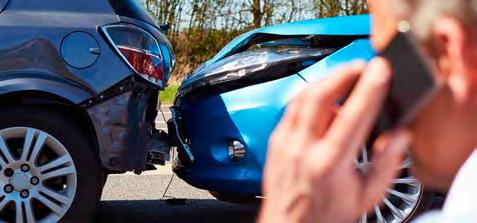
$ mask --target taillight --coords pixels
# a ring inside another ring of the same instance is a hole
[[[114,46],[119,54],[132,69],[143,78],[161,87],[164,87],[165,74],[164,69],[164,59],[163,59],[160,47],[155,37],[146,31],[138,27],[131,25],[110,25],[102,28],[102,29],[109,40]]]
[[[162,59],[158,56],[145,51],[140,51],[142,50],[127,47],[123,46],[118,46],[118,48],[127,60],[132,67],[144,78],[154,83],[158,83],[164,80],[164,73]]]

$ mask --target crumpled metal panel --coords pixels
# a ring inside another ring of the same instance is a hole
[[[100,149],[99,153],[103,166],[110,170],[119,171],[144,170],[146,161],[146,154],[145,147],[148,142],[147,125],[144,121],[145,105],[147,105],[147,100],[141,100],[146,96],[130,91],[106,101],[87,110],[92,119],[97,135],[98,145]]]
[[[258,35],[263,34],[288,36],[301,35],[314,35],[337,36],[351,36],[370,35],[370,29],[371,17],[368,15],[360,15],[356,16],[344,16],[321,19],[315,19],[277,25],[253,30],[238,37],[225,46],[219,53],[210,60],[206,62],[207,65],[218,61],[229,55],[231,53],[245,45],[251,41]]]

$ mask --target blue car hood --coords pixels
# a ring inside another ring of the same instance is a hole
[[[227,45],[217,54],[210,60],[204,63],[198,68],[182,83],[182,87],[186,87],[194,81],[202,78],[204,74],[203,72],[197,72],[225,58],[234,54],[245,46],[252,42],[261,35],[290,36],[306,36],[310,35],[327,36],[370,36],[370,15],[360,15],[358,16],[346,16],[318,19],[308,20],[283,24],[253,30],[242,35],[236,38]]]
[[[358,16],[347,16],[318,19],[308,20],[296,22],[277,25],[254,30],[246,33],[238,37],[227,45],[213,58],[206,63],[206,65],[217,62],[232,52],[246,44],[258,34],[266,34],[287,36],[306,35],[326,35],[347,36],[345,35],[353,36],[370,35],[370,15],[360,15]]]

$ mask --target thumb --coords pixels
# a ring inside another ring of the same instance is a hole
[[[365,196],[363,200],[366,201],[367,207],[370,208],[378,203],[383,197],[387,188],[389,188],[391,182],[395,176],[403,159],[405,153],[411,141],[410,135],[407,132],[401,131],[388,135],[384,136],[380,139],[377,142],[374,149],[374,155],[371,167],[369,170],[364,183],[364,191],[363,196]]]

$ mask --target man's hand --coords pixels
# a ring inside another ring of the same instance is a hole
[[[410,140],[407,133],[397,132],[382,136],[375,142],[373,161],[365,175],[356,170],[355,160],[370,134],[388,91],[391,75],[389,65],[382,59],[376,58],[367,66],[362,62],[356,62],[336,71],[326,79],[312,86],[291,102],[286,113],[270,139],[269,152],[264,177],[264,202],[259,219],[261,223],[283,223],[354,222],[364,213],[380,201],[385,195],[385,191],[395,175]],[[357,84],[350,96],[342,107],[337,106],[337,101],[345,97],[354,84]]]

